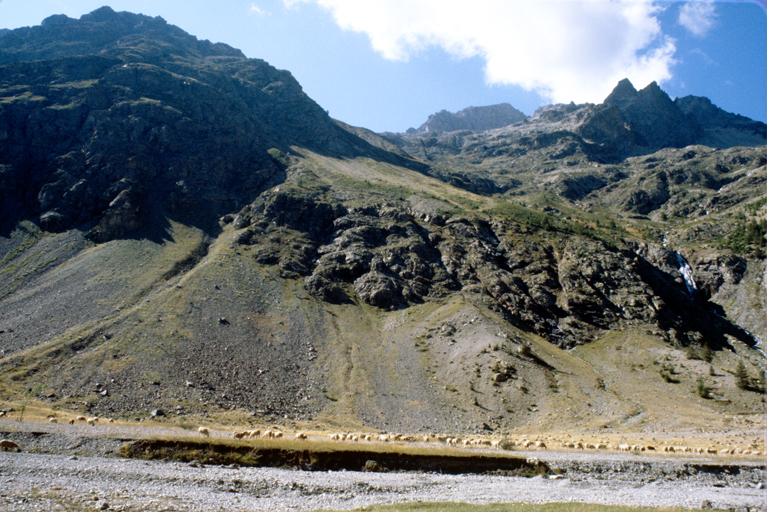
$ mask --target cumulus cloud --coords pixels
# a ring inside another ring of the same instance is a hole
[[[697,1],[685,3],[680,9],[679,16],[679,23],[693,34],[700,37],[705,36],[714,24],[716,16],[715,6],[713,2],[707,0],[705,1]]]
[[[657,17],[660,7],[645,0],[361,0],[282,0],[289,7],[313,2],[330,12],[341,28],[367,34],[374,50],[387,59],[404,61],[430,47],[439,47],[459,58],[480,57],[484,59],[486,80],[489,84],[518,85],[537,92],[556,102],[601,102],[621,78],[628,78],[639,88],[654,80],[660,82],[671,78],[675,41],[663,35]]]

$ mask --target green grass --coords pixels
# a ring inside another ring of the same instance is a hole
[[[376,505],[360,508],[353,511],[366,512],[639,512],[643,511],[660,512],[693,512],[700,509],[665,508],[635,507],[603,505],[579,503],[556,503],[540,504],[510,503],[501,503],[477,505],[473,504],[449,502],[437,502],[429,503],[417,502],[388,505]],[[316,512],[332,512],[326,510]]]

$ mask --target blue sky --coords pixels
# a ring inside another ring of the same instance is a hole
[[[114,9],[159,16],[199,38],[228,44],[294,75],[309,95],[338,120],[377,131],[401,131],[421,125],[432,112],[507,102],[529,115],[541,105],[557,102],[601,102],[619,80],[628,77],[638,89],[655,80],[672,98],[689,95],[706,96],[724,110],[767,122],[767,12],[764,0],[679,2],[673,1],[611,0],[217,0],[0,0],[0,29],[36,25],[51,14],[65,14],[75,19],[105,4]]]

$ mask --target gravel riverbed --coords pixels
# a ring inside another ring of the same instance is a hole
[[[126,460],[113,456],[127,437],[92,435],[98,430],[40,426],[46,429],[3,431],[0,435],[14,440],[24,447],[24,452],[0,452],[0,510],[8,512],[46,510],[197,511],[310,511],[320,509],[346,510],[381,503],[450,501],[474,503],[507,502],[545,503],[550,502],[577,502],[649,507],[718,508],[743,512],[761,510],[766,506],[763,462],[704,457],[671,457],[589,452],[517,452],[522,457],[536,457],[565,474],[557,478],[529,478],[491,475],[448,475],[420,472],[376,473],[347,471],[311,472],[270,468],[242,468],[155,461]]]
[[[0,510],[9,511],[55,510],[68,504],[81,506],[83,510],[162,511],[252,511],[309,511],[319,509],[351,509],[373,504],[421,501],[451,501],[475,503],[502,502],[580,502],[652,507],[718,508],[740,510],[759,510],[765,503],[764,489],[749,481],[715,484],[684,479],[661,479],[645,482],[622,479],[592,478],[585,474],[558,479],[471,475],[449,475],[415,473],[309,472],[264,468],[193,467],[187,464],[108,458],[19,453],[1,453],[0,458],[0,479],[3,483],[0,493]]]

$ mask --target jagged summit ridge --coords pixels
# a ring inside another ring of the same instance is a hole
[[[222,43],[212,43],[206,40],[200,40],[179,28],[169,24],[162,18],[127,12],[117,12],[106,6],[75,19],[64,15],[54,15],[45,19],[40,26],[24,27],[0,33],[0,64],[33,60],[53,59],[78,55],[96,54],[107,55],[121,54],[126,57],[121,48],[135,46],[141,40],[148,44],[161,41],[172,46],[177,57],[189,58],[228,57],[245,58],[242,52]]]
[[[470,107],[454,113],[443,110],[429,116],[428,120],[416,130],[410,129],[409,133],[446,132],[462,130],[479,131],[486,131],[526,121],[527,116],[507,103],[480,107]]]
[[[720,148],[736,146],[755,146],[767,143],[767,125],[721,110],[705,98],[691,96],[674,100],[654,81],[639,91],[628,79],[622,79],[601,104],[556,104],[539,107],[529,118],[508,104],[469,108],[454,114],[443,110],[433,115],[417,130],[411,129],[404,135],[415,136],[461,131],[481,132],[503,128],[510,132],[551,131],[567,130],[594,141],[623,157],[657,151],[662,148],[702,144]],[[518,122],[524,124],[513,128]]]

